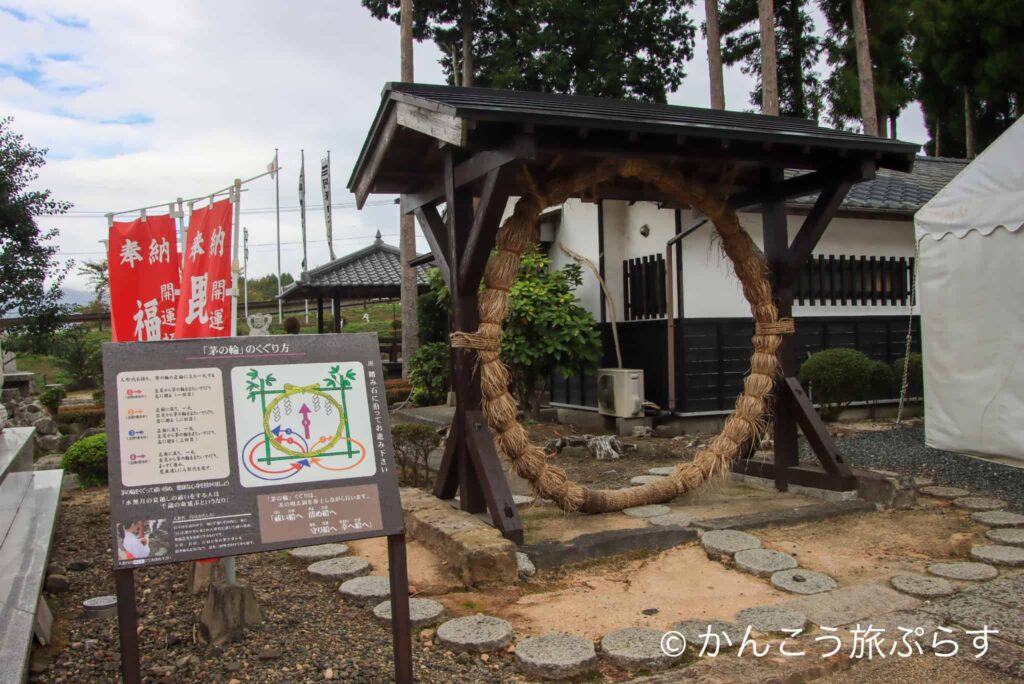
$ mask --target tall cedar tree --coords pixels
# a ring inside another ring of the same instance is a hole
[[[881,135],[885,135],[884,127],[888,125],[888,133],[895,138],[895,121],[899,115],[915,98],[918,76],[911,59],[911,34],[912,14],[908,3],[879,0],[865,0],[876,105]],[[830,123],[837,128],[849,128],[861,120],[857,60],[850,0],[819,0],[819,5],[825,17],[829,31],[823,42],[831,72],[826,81]]]
[[[626,4],[618,0],[480,0],[471,4],[474,12],[474,85],[489,87],[600,96],[664,102],[668,93],[677,89],[685,76],[684,64],[693,56],[695,25],[687,14],[694,0],[651,0]],[[441,61],[450,83],[454,83],[462,51],[461,2],[415,1],[414,6],[415,36],[434,39],[444,56]],[[397,0],[363,0],[377,18],[397,19]]]
[[[822,85],[813,68],[822,49],[822,40],[815,35],[813,20],[806,10],[809,0],[776,0],[774,7],[780,108],[780,115],[816,119],[821,115],[823,98]],[[720,13],[720,29],[724,38],[723,59],[727,65],[741,64],[742,72],[757,78],[757,85],[750,95],[750,103],[758,107],[762,103],[760,38],[758,24],[758,0],[725,0]]]
[[[50,191],[30,188],[38,176],[37,170],[45,164],[46,149],[37,148],[25,142],[24,137],[11,129],[12,117],[0,119],[0,317],[15,313],[27,320],[15,333],[11,346],[25,351],[45,351],[69,307],[62,303],[61,284],[73,263],[61,267],[56,260],[57,246],[47,243],[57,235],[57,230],[42,231],[36,222],[40,217],[65,213],[71,207],[70,203],[52,199]]]
[[[966,156],[965,113],[965,94],[971,103],[969,112],[973,123],[976,153],[980,152],[1020,116],[1021,95],[1024,91],[1024,73],[1019,64],[1020,38],[1024,33],[1024,0],[914,0],[911,4],[913,41],[912,57],[920,78],[917,91],[931,138],[927,148],[933,155],[939,142],[938,153],[944,156]]]

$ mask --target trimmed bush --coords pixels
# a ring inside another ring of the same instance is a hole
[[[912,353],[907,357],[902,357],[896,360],[893,364],[892,370],[895,376],[895,384],[898,391],[902,389],[902,385],[904,369],[904,364],[908,364],[908,396],[913,397],[919,397],[923,396],[923,363],[921,353]]]
[[[450,386],[450,369],[449,365],[450,351],[448,345],[442,342],[436,342],[421,346],[413,355],[410,360],[409,379],[413,387],[411,397],[412,402],[420,406],[440,404],[446,400],[448,390]]]
[[[39,401],[51,414],[55,416],[59,409],[61,401],[65,398],[66,392],[63,386],[55,386],[44,389],[39,395]]]
[[[61,467],[66,470],[77,475],[82,486],[87,487],[98,486],[104,484],[108,481],[107,459],[107,442],[105,433],[100,433],[81,440],[72,445],[65,453],[61,461]]]
[[[882,361],[871,360],[865,388],[865,398],[871,400],[887,399],[891,398],[896,383],[893,372],[889,365]]]
[[[428,454],[440,443],[440,437],[435,429],[426,425],[415,423],[402,423],[393,425],[391,429],[396,456],[400,468],[401,482],[409,486],[418,487],[422,485],[429,485]]]
[[[861,352],[851,349],[840,348],[826,350],[813,354],[804,362],[799,371],[799,379],[805,386],[809,386],[813,399],[819,406],[822,417],[826,420],[836,420],[842,412],[851,402],[864,396],[871,370],[871,363],[867,356]]]

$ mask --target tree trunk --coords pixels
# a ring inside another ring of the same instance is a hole
[[[852,0],[853,19],[859,83],[861,109],[864,132],[870,135],[879,136],[879,127],[875,99],[872,68],[869,45],[868,30],[864,4],[864,0]]]
[[[941,120],[937,118],[935,122],[934,143],[934,157],[941,157],[941,145],[940,147],[941,139]]]
[[[711,108],[721,110],[725,109],[723,70],[721,48],[721,38],[719,26],[718,5],[718,0],[705,0],[706,14],[706,30],[710,83]]]
[[[400,209],[400,238],[399,242],[401,270],[400,289],[402,329],[402,378],[408,377],[409,367],[409,360],[418,347],[417,294],[416,269],[408,263],[416,256],[416,243],[414,217],[410,214],[402,214]],[[413,19],[412,0],[401,0],[401,33],[400,37],[401,57],[401,81],[406,82],[414,82],[412,29]]]
[[[473,84],[473,72],[474,68],[473,61],[473,4],[472,0],[463,0],[462,5],[462,17],[461,21],[462,25],[463,45],[462,70],[462,85],[470,88]]]
[[[974,125],[974,110],[972,96],[969,88],[965,87],[964,92],[965,139],[966,157],[972,160],[976,155],[976,147]]]
[[[889,115],[889,137],[894,140],[898,138],[897,131],[897,115]]]
[[[773,0],[758,0],[761,50],[762,111],[765,115],[779,115],[779,103],[777,57],[774,24],[774,11]]]

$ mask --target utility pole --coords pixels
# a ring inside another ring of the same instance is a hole
[[[249,254],[248,239],[249,237],[247,227],[243,228],[243,267],[244,281],[243,290],[244,314],[247,324],[249,315],[248,304],[248,292],[249,276],[247,268]]]
[[[779,116],[779,100],[775,27],[774,6],[773,0],[758,0],[760,37],[761,45],[762,114]]]
[[[400,207],[400,282],[402,346],[402,378],[408,377],[409,360],[418,347],[417,288],[416,269],[409,263],[416,255],[416,242],[414,216],[403,213]],[[414,82],[413,55],[413,38],[412,33],[413,19],[412,0],[401,0],[400,11],[400,27],[401,81],[406,82]]]
[[[857,61],[861,110],[864,133],[875,136],[879,136],[879,126],[869,45],[869,39],[864,0],[852,0],[852,15],[855,38],[856,57]]]
[[[718,0],[705,0],[706,16],[706,33],[710,83],[711,108],[719,110],[725,110],[723,70],[721,47],[721,37],[719,25],[719,19]]]

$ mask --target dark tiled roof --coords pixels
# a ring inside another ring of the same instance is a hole
[[[875,179],[854,185],[841,205],[841,210],[871,210],[913,214],[931,199],[957,175],[971,161],[966,159],[923,157],[916,157],[913,172],[907,173],[880,168]],[[793,200],[793,204],[803,205],[813,203],[814,195]]]
[[[301,280],[285,288],[281,296],[286,297],[289,291],[301,286],[311,288],[371,287],[382,288],[389,287],[400,288],[400,253],[398,248],[383,242],[378,231],[376,240],[370,246],[336,259],[304,274]],[[417,285],[427,285],[426,272],[430,266],[424,265],[417,268]]]

